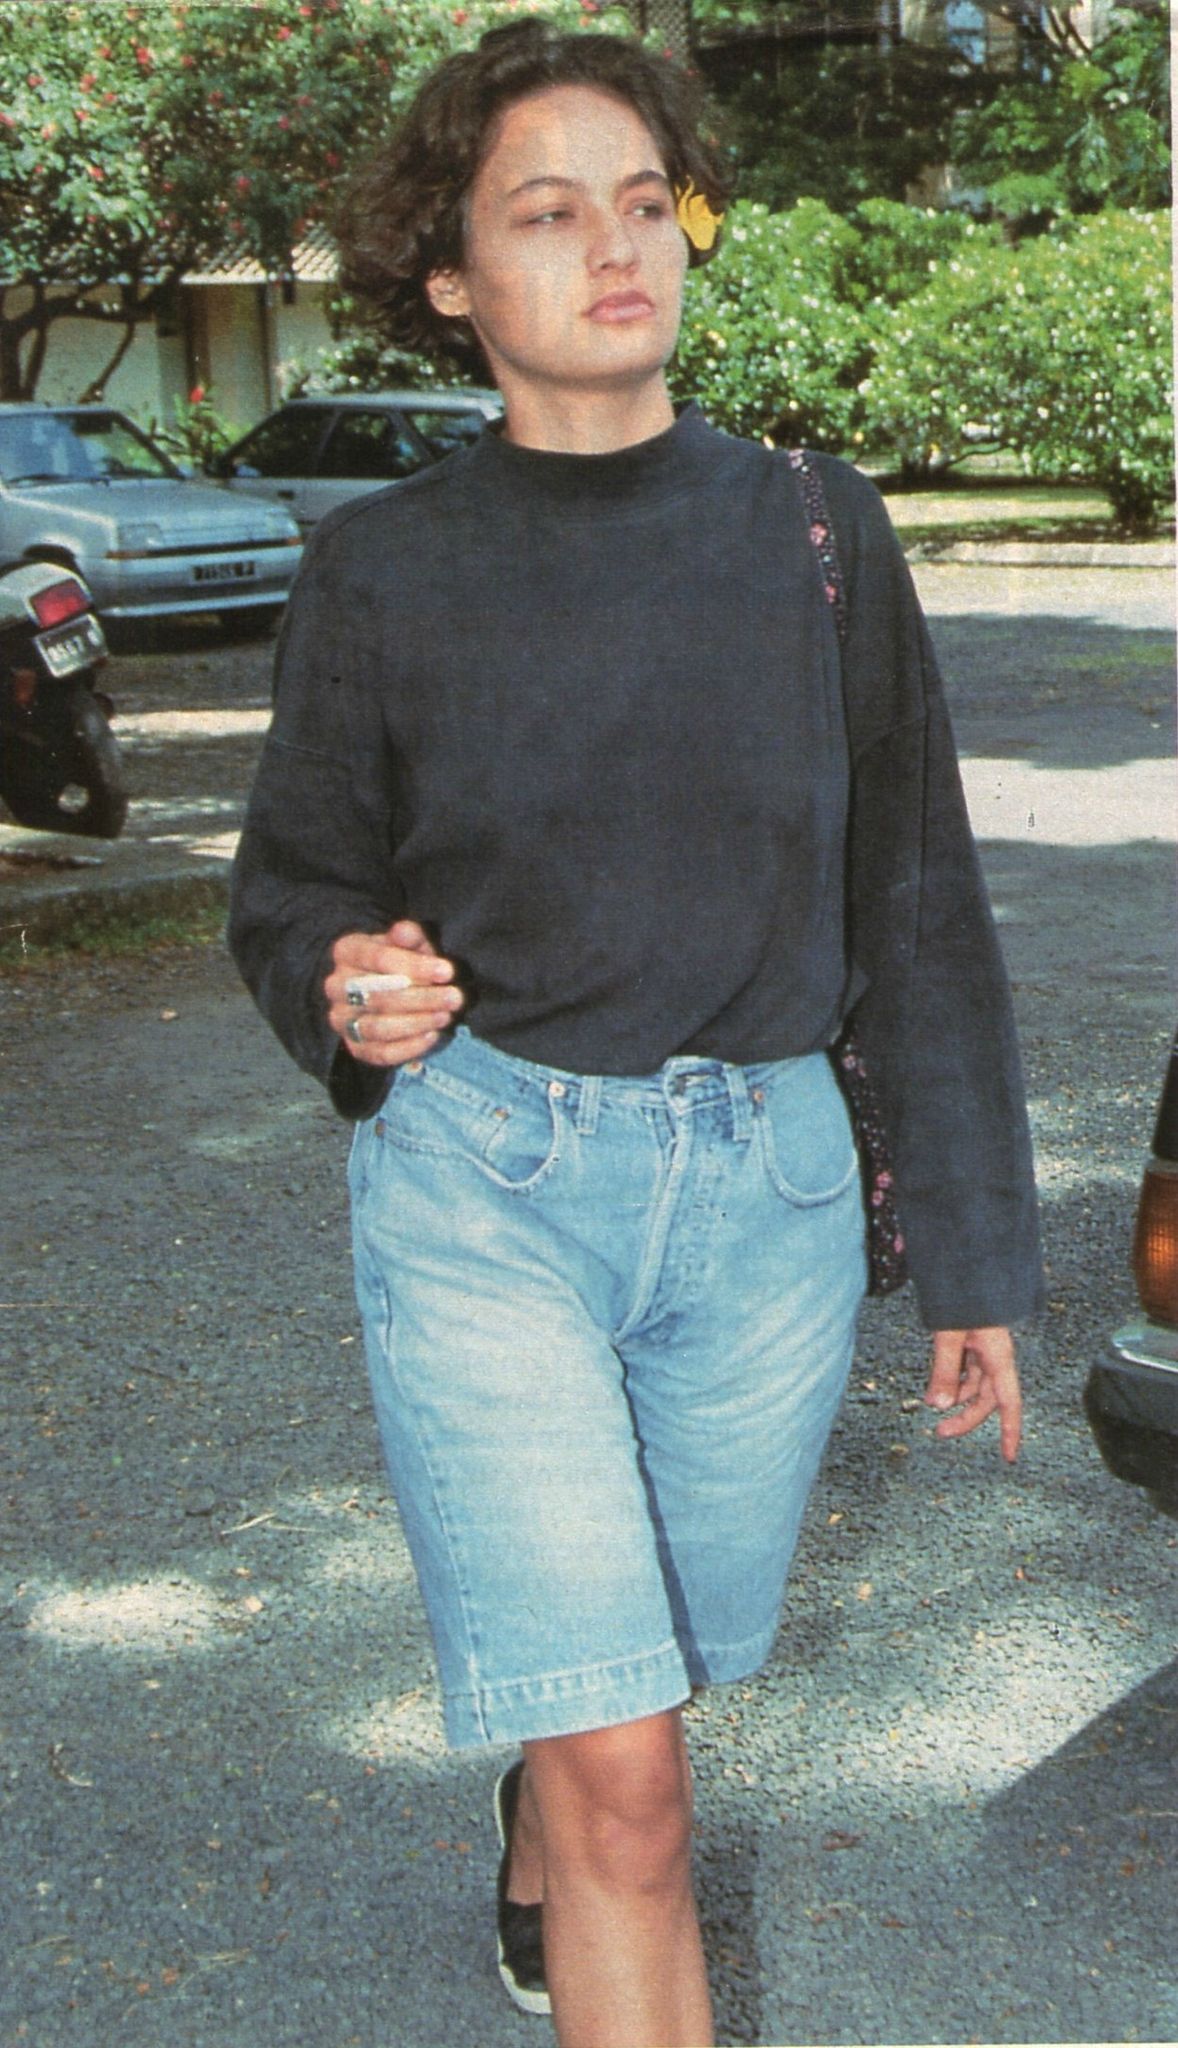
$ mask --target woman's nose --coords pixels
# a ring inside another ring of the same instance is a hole
[[[602,212],[595,222],[590,244],[589,258],[591,266],[595,269],[610,267],[627,268],[636,260],[636,246],[629,223],[621,216],[611,210]]]

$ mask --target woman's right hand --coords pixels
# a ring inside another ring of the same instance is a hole
[[[336,940],[332,948],[332,969],[324,982],[329,1023],[353,1058],[374,1067],[391,1068],[427,1053],[443,1031],[453,1024],[466,999],[454,985],[454,964],[438,955],[421,926],[408,919],[393,924],[385,934],[347,933]],[[401,985],[367,993],[362,1004],[349,1000],[346,985],[356,977],[374,974],[396,976]]]

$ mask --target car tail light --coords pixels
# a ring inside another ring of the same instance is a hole
[[[1150,1319],[1178,1325],[1178,1166],[1154,1160],[1146,1169],[1138,1209],[1132,1263],[1141,1304]]]
[[[46,628],[60,624],[90,609],[90,601],[84,587],[74,577],[66,577],[37,592],[30,600],[40,627]]]

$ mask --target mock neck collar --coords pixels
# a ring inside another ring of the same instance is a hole
[[[504,440],[501,428],[488,426],[472,452],[479,473],[570,509],[635,503],[675,495],[712,476],[727,439],[710,426],[694,402],[687,404],[670,427],[651,438],[603,454],[583,454],[532,448]]]

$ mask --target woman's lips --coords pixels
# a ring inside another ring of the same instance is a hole
[[[653,302],[646,294],[639,291],[627,291],[608,294],[588,309],[587,317],[591,320],[608,323],[628,322],[651,314],[654,310]]]

